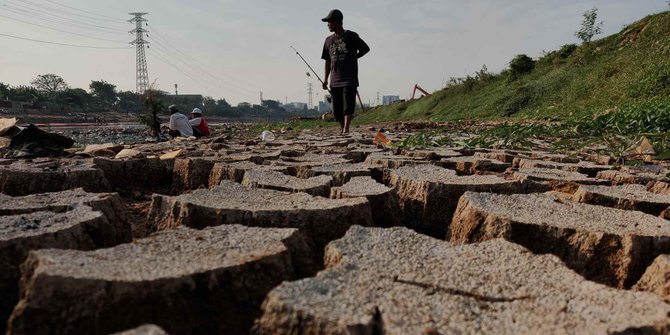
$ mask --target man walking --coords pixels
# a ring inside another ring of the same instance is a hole
[[[326,38],[321,56],[325,61],[325,77],[323,87],[324,91],[328,89],[327,83],[330,77],[330,87],[332,96],[334,116],[341,126],[342,133],[348,133],[350,124],[355,110],[357,91],[359,85],[358,74],[358,60],[370,51],[368,45],[355,32],[343,29],[343,15],[341,11],[334,9],[321,21],[327,22],[329,31],[334,33]]]

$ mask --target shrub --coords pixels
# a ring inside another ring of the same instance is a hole
[[[510,67],[511,73],[514,78],[518,77],[520,75],[531,72],[535,67],[535,61],[531,58],[524,54],[522,54],[515,57],[510,63]]]
[[[566,59],[572,55],[575,51],[577,49],[577,45],[573,44],[566,44],[561,47],[558,52],[558,58],[562,59]]]

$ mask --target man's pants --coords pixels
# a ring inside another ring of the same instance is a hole
[[[335,118],[338,122],[344,122],[344,115],[353,115],[356,107],[357,86],[347,86],[345,87],[331,87],[333,111]]]

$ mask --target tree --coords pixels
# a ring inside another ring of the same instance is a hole
[[[141,105],[142,99],[141,95],[131,91],[122,91],[117,94],[118,100],[117,105],[120,110],[127,113],[132,112],[139,112],[141,109]]]
[[[41,100],[43,98],[38,91],[34,87],[26,86],[19,86],[15,87],[11,87],[8,94],[9,100],[24,102],[29,102],[33,103]]]
[[[76,107],[82,109],[86,108],[91,100],[91,96],[83,89],[79,88],[73,89],[67,89],[56,94],[55,101],[62,105],[65,105],[71,107]]]
[[[44,94],[47,98],[51,99],[55,98],[56,94],[67,89],[68,85],[63,78],[57,75],[53,74],[44,74],[40,75],[31,81],[31,85],[36,89]]]
[[[217,110],[218,112],[218,107],[215,99],[209,96],[207,96],[203,98],[203,106],[206,112],[214,114]]]
[[[217,106],[225,110],[232,108],[232,106],[224,99],[220,99],[218,100],[217,101]]]
[[[0,83],[0,100],[3,100],[8,98],[10,89],[9,85],[2,83]]]
[[[585,43],[590,42],[593,38],[593,37],[602,33],[603,22],[596,23],[598,14],[598,9],[595,7],[583,13],[583,20],[580,28],[575,34],[576,38],[577,37]]]
[[[91,94],[96,101],[102,106],[107,107],[114,105],[117,101],[118,96],[116,90],[116,86],[107,82],[103,80],[98,81],[91,81],[89,87]]]

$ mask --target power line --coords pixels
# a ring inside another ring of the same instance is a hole
[[[95,15],[101,17],[101,19],[104,18],[111,19],[110,21],[126,24],[128,22],[127,21],[116,18],[109,16],[96,13],[80,9],[70,6],[66,5],[50,0],[46,0],[46,1],[57,5],[62,7],[67,8],[84,13]]]
[[[54,17],[69,21],[76,22],[89,26],[107,30],[116,31],[122,31],[121,29],[104,26],[99,25],[83,21],[77,19],[69,18],[61,16],[51,13],[51,12],[33,8],[38,6],[35,5],[27,6],[6,0],[6,3],[12,6],[17,6],[25,9],[26,10],[32,11]]]
[[[33,19],[43,20],[49,22],[55,23],[57,24],[80,29],[84,29],[96,31],[100,33],[117,35],[120,33],[125,33],[125,31],[111,31],[93,27],[77,23],[64,21],[65,20],[53,18],[39,13],[32,13],[20,8],[17,8],[10,5],[4,4],[0,9],[16,14]]]
[[[194,71],[200,73],[207,74],[209,73],[198,67],[193,66],[181,57],[177,55],[171,55],[171,53],[165,45],[155,39],[149,37],[154,43],[154,47],[159,49],[163,51],[166,55],[171,57],[180,62]],[[212,79],[207,79],[203,76],[202,80],[206,80],[211,83],[218,85],[224,80],[230,88],[235,90],[240,93],[248,94],[245,92],[256,93],[241,86],[237,85],[232,82],[215,77],[210,75],[210,77],[215,81],[211,81]]]
[[[47,41],[40,40],[28,38],[16,36],[2,33],[0,33],[0,36],[3,36],[18,39],[36,42],[50,44],[65,46],[82,48],[99,49],[129,49],[129,47],[104,47],[96,46],[76,45],[72,44],[62,43]]]
[[[117,43],[121,43],[125,44],[128,42],[107,39],[73,32],[62,30],[56,28],[50,27],[35,23],[33,23],[18,19],[7,16],[0,14],[0,17],[4,17],[4,18],[20,22],[27,24],[44,28],[56,31],[70,34],[84,37],[94,39],[111,42]]]
[[[199,68],[199,70],[216,80],[222,80],[222,78],[217,77],[213,75],[210,71],[205,71],[202,67],[209,67],[195,58],[185,53],[170,43],[168,39],[163,36],[160,32],[156,30],[152,24],[149,28],[151,32],[156,34],[159,38],[173,49],[184,56],[184,57],[188,58],[194,62]],[[244,84],[252,89],[240,87],[250,92],[256,92],[257,85],[249,83],[239,79],[230,77],[233,81],[240,84]],[[152,38],[152,40],[156,40]]]

